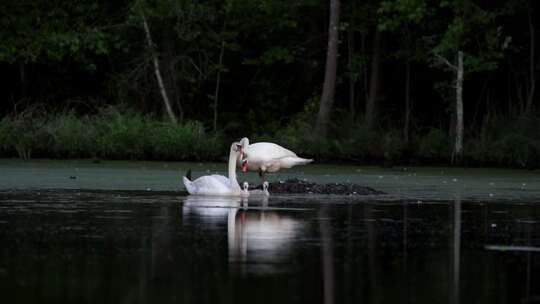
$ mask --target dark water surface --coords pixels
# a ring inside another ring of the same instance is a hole
[[[384,169],[373,167],[310,165],[268,176],[272,181],[295,177],[320,183],[353,182],[384,191],[388,195],[361,197],[302,195],[272,195],[268,200],[252,197],[247,202],[237,199],[188,197],[181,194],[180,176],[193,167],[194,176],[217,172],[224,174],[225,164],[126,162],[52,161],[32,161],[0,160],[0,302],[8,303],[540,303],[540,173],[517,170],[438,168],[398,168]],[[257,174],[239,174],[240,181],[258,182]]]
[[[0,195],[0,292],[3,303],[528,303],[540,302],[540,205],[536,202],[501,202],[463,201],[458,197],[449,201],[387,201],[341,197],[271,196],[268,200],[253,197],[246,201],[223,198],[184,197],[172,192],[65,190],[1,190]]]

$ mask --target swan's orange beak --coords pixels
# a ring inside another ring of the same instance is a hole
[[[242,162],[242,167],[241,167],[243,172],[247,172],[248,167],[247,164],[247,160],[246,160]]]

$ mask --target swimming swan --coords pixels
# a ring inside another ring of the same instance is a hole
[[[239,197],[247,195],[239,186],[236,176],[236,162],[241,153],[242,147],[237,141],[231,145],[228,164],[228,178],[224,176],[215,174],[211,175],[202,176],[192,181],[186,176],[183,177],[183,182],[189,194],[196,195],[206,195],[229,196],[237,196]]]

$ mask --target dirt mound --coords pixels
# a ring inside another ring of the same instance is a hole
[[[275,182],[269,184],[269,189],[270,194],[285,194],[289,193],[293,194],[327,194],[350,195],[366,195],[383,194],[385,193],[369,187],[351,183],[337,183],[319,184],[295,178],[284,181]],[[260,190],[261,186],[259,186],[252,189],[258,188]]]

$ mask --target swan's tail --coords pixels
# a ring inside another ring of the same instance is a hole
[[[305,165],[310,163],[314,161],[314,159],[307,159],[298,157],[296,160],[296,164],[299,165]]]
[[[192,187],[192,183],[185,175],[183,178],[183,183],[188,193],[192,194],[193,190]]]
[[[290,168],[294,166],[301,165],[305,165],[310,163],[313,162],[313,159],[308,159],[297,157],[286,157],[281,159],[281,167],[284,168]]]
[[[192,180],[192,174],[191,169],[188,169],[188,170],[185,176],[183,176],[183,183],[187,191],[191,194],[193,190],[192,187],[192,183],[191,178]]]

